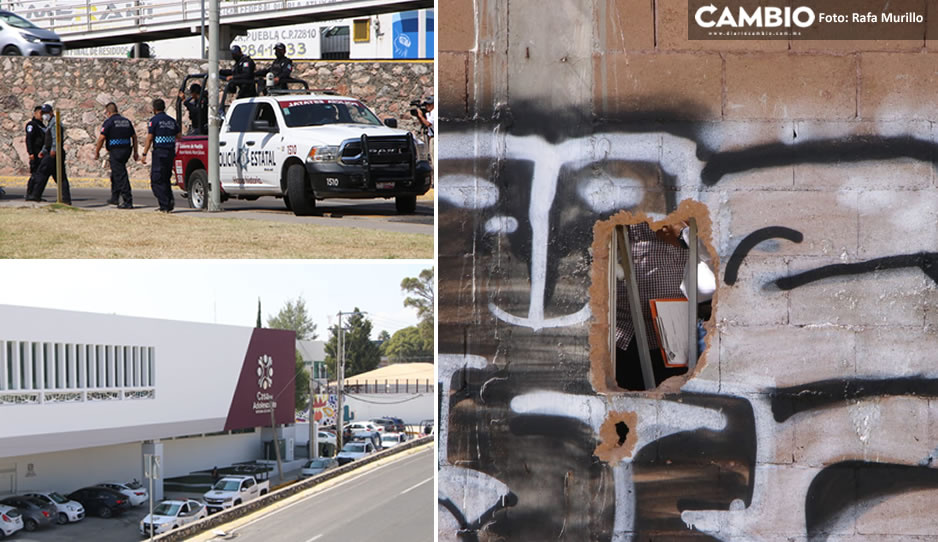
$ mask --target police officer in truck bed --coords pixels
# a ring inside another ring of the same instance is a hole
[[[232,93],[237,89],[237,98],[244,98],[257,96],[256,91],[255,75],[256,67],[255,63],[251,57],[243,54],[239,45],[234,45],[230,48],[230,52],[235,63],[233,69],[229,70],[220,70],[220,75],[226,78],[225,80],[229,82],[227,88],[228,93]]]
[[[274,83],[273,88],[280,89],[287,89],[287,81],[292,80],[293,61],[286,56],[286,46],[282,43],[277,43],[274,47],[276,58],[268,68],[256,72],[258,76],[265,76],[269,73],[274,74]]]

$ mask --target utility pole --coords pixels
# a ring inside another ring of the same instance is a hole
[[[283,482],[283,472],[281,456],[279,448],[279,441],[277,427],[275,421],[274,407],[271,407],[270,411],[271,417],[271,426],[273,434],[272,442],[275,452],[278,468],[278,472],[280,481]]]
[[[338,317],[338,338],[339,362],[337,366],[337,423],[336,428],[337,450],[341,450],[343,446],[344,417],[343,412],[344,378],[345,353],[344,342],[344,330],[342,321],[343,313],[339,310]]]
[[[319,459],[318,440],[318,421],[315,421],[313,401],[314,403],[315,392],[318,392],[318,386],[314,392],[314,387],[316,362],[314,361],[310,371],[309,386],[309,457],[312,459]]]
[[[219,0],[210,0],[209,9],[209,50],[208,57],[209,61],[207,91],[209,95],[208,173],[210,189],[206,208],[210,211],[221,211],[219,168],[219,135],[220,129],[219,106],[219,52],[220,45]]]

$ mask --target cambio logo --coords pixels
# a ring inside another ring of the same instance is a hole
[[[258,377],[258,384],[261,389],[265,390],[271,387],[273,374],[272,358],[268,355],[262,355],[258,360],[258,367],[257,371]]]
[[[738,28],[742,27],[773,28],[783,27],[790,28],[793,24],[801,28],[807,28],[815,22],[816,16],[812,9],[804,6],[795,8],[787,7],[756,7],[751,13],[739,6],[737,14],[729,7],[724,7],[721,12],[714,4],[702,6],[695,12],[695,22],[703,28],[724,27]],[[718,18],[714,15],[720,12]]]

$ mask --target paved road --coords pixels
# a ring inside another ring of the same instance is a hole
[[[415,453],[367,470],[363,473],[350,476],[333,486],[296,501],[279,506],[275,505],[262,514],[237,527],[221,527],[240,542],[294,541],[299,542],[386,542],[391,541],[430,542],[434,540],[434,517],[437,508],[433,481],[436,465],[431,445]],[[218,536],[210,540],[219,541],[230,539]]]
[[[186,202],[176,190],[176,214],[200,218],[238,218],[293,223],[307,223],[332,226],[365,228],[396,232],[433,234],[433,201],[418,201],[415,215],[397,215],[393,199],[333,199],[317,202],[318,214],[310,217],[298,217],[286,209],[282,200],[270,197],[251,201],[231,199],[223,204],[224,211],[219,213],[206,213],[189,209]],[[112,212],[153,212],[158,206],[150,190],[133,190],[135,208],[133,211],[119,210],[105,202],[111,196],[108,188],[74,188],[72,192],[73,206],[91,210],[106,210]],[[8,187],[0,203],[7,205],[23,202],[25,187]],[[55,201],[55,186],[52,182],[44,195],[47,200]]]

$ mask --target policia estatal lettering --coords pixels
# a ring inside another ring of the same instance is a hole
[[[139,159],[137,149],[137,137],[132,124],[129,120],[119,114],[116,104],[112,102],[106,105],[105,110],[106,119],[103,124],[95,145],[95,160],[99,159],[102,145],[106,145],[109,155],[111,174],[111,197],[107,202],[122,209],[132,209],[132,192],[126,165],[132,154],[135,161]]]

